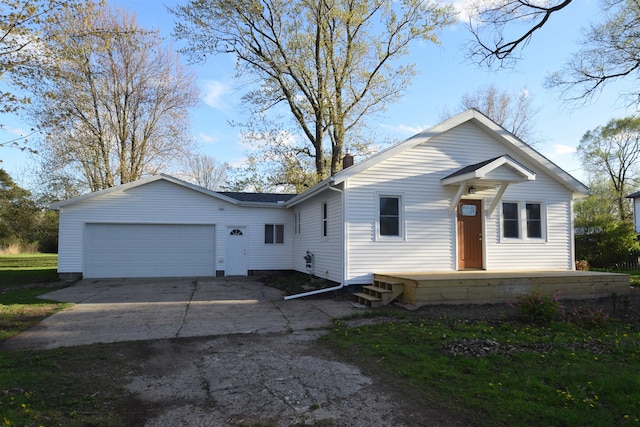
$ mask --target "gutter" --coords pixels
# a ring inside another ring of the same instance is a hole
[[[303,293],[288,296],[284,296],[284,300],[288,300],[300,298],[338,290],[344,288],[346,280],[345,279],[347,263],[347,257],[346,252],[347,246],[345,218],[345,207],[346,205],[344,195],[344,191],[338,188],[331,186],[332,179],[331,177],[331,182],[327,184],[327,189],[341,193],[342,213],[341,223],[343,239],[342,262],[342,275],[341,284],[330,288],[320,289]]]

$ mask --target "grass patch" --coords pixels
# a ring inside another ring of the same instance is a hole
[[[61,310],[70,306],[72,304],[53,301],[36,298],[40,295],[62,287],[35,288],[17,289],[0,292],[0,343],[24,330],[34,326],[45,318]]]
[[[10,288],[14,288],[32,284],[58,282],[57,271],[57,264],[58,256],[55,254],[20,254],[18,255],[4,255],[0,256],[0,290]]]
[[[124,388],[123,379],[131,368],[128,359],[137,348],[147,345],[143,342],[84,346],[51,350],[0,352],[0,425],[23,426],[113,426],[142,425],[146,409],[143,403],[135,400]]]
[[[574,324],[557,322],[545,327],[528,325],[513,321],[496,322],[453,320],[422,320],[415,318],[350,328],[337,320],[333,332],[322,339],[324,343],[351,360],[368,361],[369,365],[381,370],[386,379],[410,387],[422,396],[436,396],[437,404],[470,416],[483,425],[555,425],[570,426],[601,425],[640,425],[640,333],[637,325],[611,321],[598,328],[585,328]]]
[[[0,256],[0,342],[5,340],[38,323],[43,319],[54,313],[66,308],[69,304],[39,299],[37,296],[58,289],[63,286],[51,287],[59,283],[57,276],[57,255],[45,254],[20,254],[18,255],[6,255]]]

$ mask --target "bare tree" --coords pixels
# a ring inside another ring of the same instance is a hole
[[[470,57],[476,61],[490,66],[496,61],[502,66],[517,58],[520,53],[528,44],[536,31],[540,30],[549,20],[553,14],[565,8],[571,4],[572,0],[497,0],[489,2],[482,0],[473,0],[470,5],[472,19],[468,23],[475,40],[470,49]]]
[[[46,168],[59,174],[79,177],[90,190],[94,191],[129,182],[168,167],[193,151],[194,142],[188,131],[189,109],[197,104],[199,93],[194,76],[180,63],[177,55],[163,46],[157,33],[144,30],[137,25],[134,17],[124,10],[107,8],[104,4],[88,2],[80,11],[62,16],[59,22],[48,28],[50,39],[49,47],[54,53],[57,65],[56,74],[64,78],[50,78],[40,82],[32,82],[36,94],[31,116],[39,128],[47,130],[41,146],[47,160]]]
[[[28,83],[34,80],[34,76],[40,75],[43,68],[47,66],[47,50],[40,47],[47,42],[42,38],[41,27],[55,21],[57,15],[68,9],[73,9],[77,3],[73,0],[2,0],[0,4],[0,83],[4,84],[0,90],[0,113],[16,113],[28,105],[30,101],[28,94]],[[31,147],[27,146],[25,138],[17,138],[7,141],[0,141],[0,147],[13,147],[21,149],[35,151]],[[0,128],[4,127],[0,122]]]
[[[237,59],[237,74],[253,77],[260,87],[245,94],[243,100],[257,117],[263,117],[275,106],[283,104],[301,134],[297,153],[308,157],[313,165],[314,183],[339,170],[346,136],[355,133],[358,126],[387,103],[397,100],[408,86],[415,69],[412,65],[398,63],[407,54],[411,43],[418,40],[437,42],[436,33],[454,20],[452,8],[430,0],[407,0],[400,2],[385,0],[324,0],[316,1],[260,0],[197,0],[171,10],[179,19],[175,29],[175,35],[188,41],[189,47],[185,50],[193,60],[204,60],[209,54],[233,54]]]
[[[228,163],[221,163],[211,156],[205,155],[199,155],[188,158],[186,162],[187,168],[184,174],[184,178],[188,181],[213,191],[219,191],[225,186],[229,167]]]
[[[640,35],[638,31],[640,24],[640,0],[600,0],[602,12],[597,18],[597,23],[590,23],[582,35],[581,47],[571,55],[563,68],[549,76],[546,83],[548,87],[561,89],[566,100],[581,103],[586,103],[599,93],[607,83],[621,79],[640,79]],[[572,4],[572,0],[499,0],[488,2],[481,0],[474,0],[471,20],[469,26],[475,39],[470,45],[469,56],[478,63],[491,66],[496,63],[500,66],[510,65],[517,60],[536,32],[542,29],[557,12],[565,10]],[[631,93],[624,93],[636,107],[640,105],[640,95],[636,85]]]
[[[446,111],[442,114],[444,119],[471,108],[479,110],[501,126],[523,141],[534,146],[538,139],[535,132],[535,116],[539,110],[533,106],[533,98],[525,87],[514,94],[500,90],[492,84],[481,88],[472,93],[466,93],[453,113]]]
[[[547,80],[547,85],[553,88],[560,88],[567,100],[585,103],[600,93],[603,87],[609,82],[623,78],[640,80],[640,0],[604,0],[605,17],[603,22],[596,24],[591,24],[583,36],[580,49],[573,54],[563,69],[551,75]],[[640,105],[640,92],[636,83],[630,93],[623,93],[636,107]]]

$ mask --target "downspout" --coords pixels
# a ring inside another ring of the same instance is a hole
[[[344,191],[336,187],[332,187],[330,183],[326,188],[340,193],[342,206],[342,216],[341,220],[343,247],[342,252],[342,263],[341,282],[338,286],[301,293],[284,297],[284,300],[288,300],[310,296],[322,293],[334,291],[342,289],[345,286],[346,278],[345,279],[347,263],[347,248],[348,242],[346,238],[345,213],[345,207],[346,205],[344,197]]]

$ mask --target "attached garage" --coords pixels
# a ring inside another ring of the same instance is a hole
[[[84,278],[193,277],[215,277],[252,274],[256,271],[271,270],[288,270],[292,268],[292,218],[284,202],[295,195],[224,192],[216,192],[161,174],[52,204],[50,208],[59,210],[59,238],[58,275],[65,280]],[[283,243],[265,243],[265,229],[281,224],[285,231]],[[229,246],[230,236],[237,237],[242,236],[241,243]]]
[[[215,230],[213,225],[140,224],[86,224],[85,237],[84,271],[87,278],[155,277],[215,276],[214,240]]]

